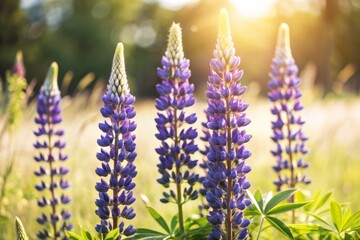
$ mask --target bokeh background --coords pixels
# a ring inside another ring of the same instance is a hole
[[[310,197],[318,190],[334,190],[334,197],[341,202],[349,202],[353,210],[360,210],[360,128],[360,17],[360,0],[118,0],[0,0],[0,75],[3,92],[7,90],[6,71],[12,68],[17,51],[22,49],[28,85],[27,100],[21,123],[15,132],[4,130],[0,142],[0,175],[4,175],[9,162],[14,161],[14,168],[8,179],[0,212],[0,239],[14,239],[13,218],[19,215],[33,240],[38,226],[34,220],[40,212],[36,205],[38,194],[33,187],[37,181],[32,172],[39,167],[32,159],[34,152],[32,144],[35,140],[32,132],[36,127],[33,121],[35,114],[35,99],[51,62],[56,61],[59,65],[59,83],[63,97],[64,127],[66,132],[67,152],[70,156],[68,164],[72,171],[69,177],[72,186],[69,191],[73,201],[70,207],[73,214],[73,222],[78,232],[80,226],[92,230],[98,220],[94,212],[96,193],[93,187],[98,178],[93,171],[99,164],[95,156],[97,149],[96,140],[100,134],[97,125],[102,119],[99,113],[100,101],[109,75],[115,46],[120,41],[124,43],[126,67],[132,93],[136,96],[137,122],[138,169],[135,210],[138,215],[133,224],[137,227],[154,227],[155,223],[150,219],[140,199],[141,194],[147,195],[152,205],[169,218],[176,211],[175,207],[166,210],[158,201],[161,195],[161,186],[155,182],[158,176],[156,165],[158,160],[154,149],[159,144],[154,139],[156,128],[153,120],[156,115],[154,104],[155,86],[159,81],[156,75],[156,69],[166,48],[168,29],[172,22],[180,22],[182,28],[185,56],[190,59],[192,75],[190,81],[195,84],[197,103],[193,109],[199,116],[198,127],[204,119],[203,110],[206,106],[205,91],[210,59],[216,42],[218,13],[224,6],[228,10],[234,43],[244,71],[243,84],[249,87],[244,100],[250,104],[248,115],[253,120],[247,131],[254,136],[248,147],[254,152],[248,163],[254,168],[250,175],[254,191],[259,187],[263,192],[275,190],[272,182],[276,177],[271,168],[273,161],[270,151],[274,147],[270,139],[272,117],[269,110],[271,105],[266,98],[268,74],[275,46],[278,26],[283,22],[289,23],[293,55],[300,70],[305,109],[302,113],[306,122],[304,131],[310,138],[308,145],[311,151],[305,159],[312,164],[306,173],[314,182],[307,188]],[[198,210],[195,203],[187,208],[187,216]],[[0,176],[0,185],[4,182]],[[5,126],[1,120],[1,127]]]

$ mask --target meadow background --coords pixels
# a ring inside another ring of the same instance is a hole
[[[0,214],[0,239],[14,239],[13,219],[16,215],[21,218],[32,240],[39,227],[34,219],[41,213],[35,202],[39,193],[33,188],[37,180],[33,173],[39,165],[33,160],[35,101],[39,89],[45,77],[46,71],[52,61],[57,61],[59,65],[59,82],[63,97],[62,103],[65,133],[66,151],[70,157],[67,166],[72,170],[68,178],[72,186],[68,192],[73,201],[69,205],[76,231],[81,227],[92,230],[98,221],[95,211],[96,192],[94,186],[98,178],[94,172],[99,163],[95,156],[98,149],[96,141],[100,134],[97,125],[103,120],[99,111],[107,79],[110,73],[112,57],[117,41],[123,41],[125,45],[125,59],[131,91],[137,98],[135,105],[137,113],[137,161],[138,175],[135,179],[137,186],[134,191],[137,198],[134,206],[137,216],[133,222],[136,227],[154,227],[155,223],[149,216],[139,195],[145,194],[153,207],[169,218],[177,211],[175,206],[160,204],[161,186],[156,183],[158,158],[154,149],[159,143],[154,137],[156,130],[154,120],[156,115],[155,104],[156,67],[160,66],[161,56],[165,50],[167,30],[173,21],[182,23],[185,56],[191,60],[192,81],[195,85],[197,102],[193,108],[198,114],[197,125],[201,136],[200,124],[205,118],[203,111],[206,106],[204,93],[212,50],[215,46],[217,15],[222,6],[229,10],[233,39],[244,70],[243,84],[250,87],[244,97],[246,102],[250,104],[248,114],[252,121],[247,131],[254,136],[247,147],[254,153],[248,161],[253,170],[249,175],[253,192],[258,188],[265,192],[275,189],[271,182],[277,178],[271,167],[275,161],[269,151],[274,147],[270,139],[272,116],[269,109],[271,105],[266,97],[268,73],[274,49],[277,29],[281,22],[286,22],[290,25],[291,43],[294,57],[300,69],[305,109],[302,114],[306,122],[304,131],[309,137],[310,154],[305,157],[312,166],[305,172],[314,181],[306,190],[313,195],[318,188],[323,191],[334,190],[334,197],[341,202],[349,202],[353,210],[360,210],[360,129],[360,99],[358,95],[360,87],[360,2],[356,0],[287,0],[255,1],[247,5],[242,0],[216,1],[134,0],[112,1],[90,0],[42,0],[1,0],[0,5],[0,77],[4,94],[7,90],[5,71],[12,68],[17,49],[23,51],[28,85],[27,101],[20,124],[13,134],[6,127],[4,113],[0,117],[0,126],[4,133],[0,141],[0,175],[4,176],[8,162],[15,161],[13,170],[8,180]],[[186,208],[187,216],[197,212],[196,202]],[[0,178],[0,187],[4,180]]]

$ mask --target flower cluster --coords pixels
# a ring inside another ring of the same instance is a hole
[[[26,72],[25,67],[23,63],[23,56],[21,51],[17,51],[15,62],[11,73],[7,71],[6,75],[8,86],[8,94],[6,114],[8,119],[7,120],[10,130],[15,130],[18,125],[22,115],[22,109],[26,98],[25,91],[27,84],[25,77]]]
[[[197,137],[197,131],[193,128],[188,126],[195,123],[197,119],[195,113],[186,113],[185,109],[191,106],[195,103],[195,98],[193,97],[194,85],[189,83],[189,78],[191,74],[189,67],[189,60],[184,57],[182,42],[181,31],[179,24],[173,23],[170,29],[169,34],[167,50],[161,60],[162,68],[158,68],[158,75],[163,81],[155,87],[160,97],[156,99],[156,108],[160,111],[157,118],[155,119],[158,132],[155,137],[161,141],[161,146],[155,150],[160,155],[159,158],[158,170],[161,176],[157,181],[165,187],[169,188],[171,182],[175,184],[175,192],[171,189],[169,193],[163,192],[164,198],[160,199],[163,203],[172,202],[178,203],[179,211],[179,221],[181,227],[183,222],[182,215],[182,206],[186,201],[196,199],[199,193],[192,186],[198,181],[199,175],[189,170],[194,168],[197,164],[197,160],[193,160],[193,154],[199,149],[193,140]],[[182,189],[181,186],[186,182],[189,186]],[[184,167],[188,169],[183,170]]]
[[[302,126],[304,122],[299,113],[303,108],[301,100],[302,95],[299,89],[300,81],[298,77],[298,69],[291,54],[289,34],[289,29],[286,24],[282,24],[279,29],[277,44],[274,57],[272,63],[270,75],[268,99],[273,103],[271,113],[277,118],[272,123],[273,134],[271,138],[276,143],[276,149],[271,152],[277,161],[273,168],[278,175],[278,179],[274,182],[279,192],[284,185],[292,189],[299,182],[306,184],[312,183],[306,176],[301,173],[301,169],[305,169],[310,165],[303,160],[303,155],[308,153],[305,143],[308,139],[304,134],[302,130]]]
[[[216,48],[213,53],[215,57],[210,61],[211,74],[208,79],[208,88],[206,95],[208,98],[208,105],[206,112],[208,121],[207,126],[210,135],[208,137],[209,147],[207,155],[207,172],[203,184],[206,189],[206,198],[211,209],[207,218],[209,222],[215,226],[208,239],[235,239],[246,239],[248,235],[247,225],[251,224],[249,220],[244,218],[244,210],[251,202],[246,197],[245,190],[249,188],[251,184],[246,178],[246,174],[250,172],[251,168],[246,164],[246,160],[251,156],[251,152],[245,149],[245,145],[252,137],[245,132],[247,131],[243,128],[251,122],[246,116],[245,111],[249,105],[243,102],[242,96],[246,90],[246,86],[241,86],[240,80],[243,74],[243,70],[239,70],[240,58],[235,55],[235,49],[233,45],[227,12],[224,8],[220,11],[218,36]]]
[[[44,213],[36,219],[38,223],[45,227],[50,224],[52,227],[52,233],[46,228],[37,233],[38,239],[66,239],[63,233],[64,229],[70,230],[73,227],[68,222],[71,216],[67,210],[63,209],[60,211],[58,206],[70,203],[70,199],[67,195],[63,193],[65,189],[69,188],[69,182],[65,179],[65,175],[70,171],[62,164],[69,157],[62,152],[66,144],[61,139],[65,132],[57,126],[62,122],[60,103],[61,97],[57,82],[58,74],[58,66],[54,61],[49,70],[46,79],[40,91],[37,102],[37,111],[38,115],[34,120],[39,126],[38,130],[34,132],[38,139],[34,145],[39,154],[34,157],[35,161],[45,165],[40,167],[39,170],[35,171],[35,175],[41,179],[41,182],[34,187],[44,195],[37,202],[38,206],[44,209]]]
[[[132,190],[136,187],[133,179],[137,174],[136,167],[134,161],[137,155],[135,151],[136,145],[134,141],[136,137],[133,132],[136,128],[136,124],[133,120],[136,114],[133,104],[135,101],[135,97],[131,95],[125,70],[125,65],[123,51],[123,44],[119,42],[114,55],[112,69],[107,88],[107,92],[102,98],[104,105],[101,109],[102,116],[107,119],[98,126],[103,133],[97,142],[101,149],[96,156],[101,163],[101,167],[96,169],[96,174],[102,178],[96,184],[95,188],[99,193],[99,197],[96,201],[97,208],[96,213],[101,220],[96,226],[96,232],[107,234],[112,229],[118,228],[120,233],[126,236],[133,235],[136,231],[131,224],[125,227],[125,223],[121,219],[132,220],[136,215],[131,205],[135,200]]]

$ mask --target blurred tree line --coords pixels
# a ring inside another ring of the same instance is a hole
[[[258,19],[248,19],[241,15],[229,0],[199,0],[178,10],[166,9],[156,0],[0,0],[0,77],[4,79],[5,71],[11,68],[16,51],[20,49],[23,51],[28,80],[35,78],[42,80],[51,61],[57,61],[59,65],[60,82],[71,79],[69,94],[73,93],[80,80],[85,76],[94,78],[91,88],[97,82],[105,83],[109,75],[113,53],[117,42],[122,41],[125,45],[125,53],[128,76],[132,90],[137,96],[146,97],[155,95],[155,85],[159,81],[156,76],[156,67],[160,66],[160,60],[166,47],[168,29],[173,21],[180,22],[183,29],[183,36],[185,56],[191,60],[192,78],[199,94],[205,89],[211,55],[215,46],[218,10],[226,6],[229,12],[235,46],[242,59],[242,66],[245,71],[244,82],[248,84],[256,83],[261,92],[266,93],[267,74],[273,54],[277,29],[282,21],[290,25],[293,54],[301,70],[310,65],[315,67],[315,75],[309,81],[323,89],[324,94],[339,89],[360,93],[360,0],[303,0],[303,5],[293,0],[278,0],[274,8],[274,14]]]

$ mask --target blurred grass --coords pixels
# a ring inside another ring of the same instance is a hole
[[[308,94],[309,98],[305,100],[305,107],[303,115],[306,122],[304,131],[309,137],[308,145],[311,153],[305,159],[310,162],[312,166],[305,172],[314,182],[307,188],[313,193],[319,189],[324,191],[334,189],[336,198],[341,202],[351,202],[351,207],[355,210],[360,209],[360,190],[358,186],[360,182],[360,151],[358,145],[360,141],[360,132],[358,126],[360,119],[360,98],[353,97],[343,98],[330,97],[324,100],[320,100],[315,96]],[[64,119],[63,126],[66,131],[65,139],[68,144],[66,151],[71,159],[66,163],[71,170],[69,177],[71,185],[69,192],[73,202],[68,206],[73,215],[73,222],[75,226],[75,231],[79,232],[79,225],[94,232],[94,226],[98,221],[95,211],[95,206],[94,202],[97,196],[94,186],[98,178],[94,172],[99,163],[95,156],[98,147],[96,141],[100,133],[97,126],[103,120],[99,112],[101,104],[95,97],[87,94],[79,94],[74,98],[64,98],[62,103]],[[31,104],[25,113],[21,126],[15,137],[16,155],[16,160],[13,173],[10,177],[4,202],[4,217],[0,218],[0,239],[14,239],[15,235],[13,224],[15,216],[20,217],[31,239],[35,239],[35,234],[39,227],[34,219],[41,213],[36,204],[36,200],[39,195],[34,189],[34,185],[37,181],[33,174],[38,165],[32,158],[34,137],[32,132],[36,127],[33,121],[35,114],[35,105]],[[176,207],[171,205],[164,205],[159,202],[163,188],[155,181],[159,176],[156,166],[158,159],[154,149],[160,143],[153,137],[156,130],[154,120],[156,113],[154,106],[154,100],[138,100],[135,105],[137,113],[136,119],[138,126],[136,131],[138,156],[136,160],[138,175],[135,180],[137,184],[134,192],[137,199],[134,205],[137,216],[132,223],[137,227],[148,227],[154,229],[158,229],[155,222],[150,218],[140,198],[140,194],[145,194],[150,200],[150,204],[169,219],[176,211]],[[271,132],[270,123],[272,117],[269,110],[270,104],[266,99],[257,97],[256,93],[249,92],[244,98],[250,105],[248,114],[252,121],[247,131],[254,136],[247,147],[254,153],[248,162],[254,170],[248,175],[252,183],[252,192],[259,188],[264,192],[274,190],[272,182],[276,177],[271,167],[275,161],[269,153],[274,146],[270,139]],[[8,136],[5,135],[0,147],[2,158],[0,158],[1,173],[6,163]],[[200,124],[204,119],[203,110],[206,106],[205,102],[199,101],[193,110],[197,112],[199,117],[197,124],[200,130]],[[196,202],[190,206],[186,206],[186,216],[197,212]],[[203,144],[198,140],[199,145]]]

